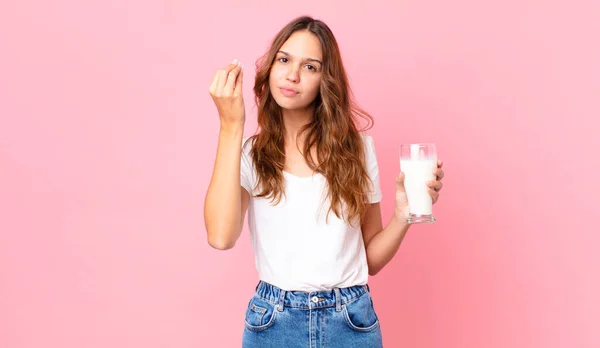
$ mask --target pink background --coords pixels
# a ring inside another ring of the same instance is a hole
[[[396,258],[370,282],[387,347],[600,347],[599,195],[600,1],[330,1],[213,1],[73,1],[4,1],[0,8],[0,347],[148,347],[240,347],[244,312],[257,280],[247,229],[234,249],[223,253],[208,247],[203,219],[203,200],[212,171],[219,121],[207,89],[215,70],[237,57],[246,67],[247,136],[255,130],[256,122],[252,98],[253,64],[282,26],[297,15],[310,14],[326,21],[336,33],[358,102],[376,117],[374,136],[382,174],[384,223],[391,217],[399,143],[426,141],[437,142],[446,173],[444,194],[434,208],[438,223],[411,228]]]

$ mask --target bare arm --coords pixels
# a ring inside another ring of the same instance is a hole
[[[382,220],[380,206],[379,202],[370,206],[362,225],[362,232],[366,250],[369,275],[375,275],[393,258],[399,248],[406,233],[410,226],[407,222],[403,222],[394,215],[386,227],[382,228]]]
[[[207,231],[208,243],[216,249],[224,250],[232,248],[241,234],[245,213],[248,205],[249,195],[240,183],[240,165],[245,114],[242,93],[242,79],[243,73],[240,65],[235,62],[217,72],[210,87],[210,93],[218,109],[221,122],[216,159],[212,176],[205,199],[204,210],[204,218]]]
[[[366,216],[361,225],[367,256],[368,267],[370,275],[375,275],[392,259],[398,250],[410,226],[407,219],[409,215],[409,206],[404,185],[404,173],[401,173],[396,179],[396,201],[394,213],[387,226],[383,229],[380,207],[379,203],[372,204],[367,212]],[[436,203],[439,197],[439,192],[443,186],[441,181],[444,176],[444,172],[442,169],[442,162],[441,159],[435,172],[436,180],[428,184],[429,189],[428,191],[432,198],[433,205]]]
[[[249,199],[249,194],[241,185],[240,180],[241,130],[222,129],[219,136],[219,142],[215,164],[210,184],[206,196],[204,208],[204,215],[209,244],[214,248],[224,250],[232,248],[240,236]]]

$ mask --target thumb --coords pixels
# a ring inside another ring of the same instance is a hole
[[[396,178],[396,190],[400,192],[405,192],[404,182],[405,176],[405,175],[402,171]]]

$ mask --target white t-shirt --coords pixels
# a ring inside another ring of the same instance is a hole
[[[241,160],[241,185],[251,194],[248,209],[248,222],[255,259],[255,263],[260,279],[288,291],[318,291],[366,284],[368,279],[368,268],[364,244],[360,226],[353,227],[338,217],[331,210],[326,224],[325,217],[329,208],[329,199],[325,200],[327,192],[327,179],[321,174],[316,174],[310,177],[299,177],[284,171],[285,193],[278,204],[273,206],[270,198],[259,198],[253,196],[259,192],[252,189],[256,187],[257,177],[250,154],[251,142],[244,138]],[[373,183],[370,198],[371,203],[379,202],[382,197],[379,179],[379,170],[372,137],[362,134],[365,150],[367,171]]]

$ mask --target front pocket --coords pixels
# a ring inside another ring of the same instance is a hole
[[[255,295],[249,302],[245,317],[245,324],[248,329],[252,331],[262,331],[272,326],[273,325],[277,310],[276,311],[275,306],[268,302]]]
[[[374,330],[379,327],[379,321],[374,309],[372,300],[369,293],[367,292],[354,301],[346,304],[343,307],[343,312],[346,322],[351,329],[360,332],[369,332]]]

